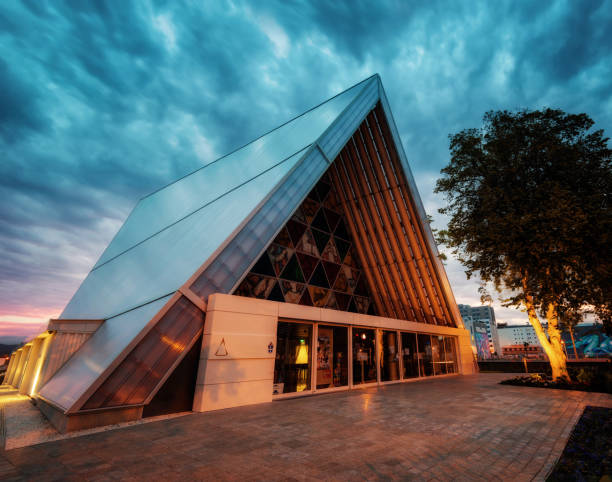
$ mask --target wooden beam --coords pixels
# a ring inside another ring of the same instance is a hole
[[[364,138],[368,151],[371,164],[371,170],[369,170],[371,177],[376,176],[380,185],[380,190],[376,196],[380,205],[379,209],[384,218],[386,226],[389,226],[389,235],[393,241],[393,246],[403,276],[408,284],[412,281],[414,288],[410,286],[411,299],[419,320],[424,322],[424,315],[421,308],[428,305],[427,298],[420,284],[417,271],[412,261],[412,255],[405,236],[403,234],[401,220],[394,206],[389,189],[391,187],[385,177],[381,167],[382,160],[379,156],[372,141],[370,133],[367,126],[360,126],[360,134]],[[399,242],[395,240],[399,237]]]
[[[426,243],[413,200],[407,190],[407,183],[398,156],[391,138],[389,128],[384,119],[371,112],[368,116],[369,122],[377,127],[377,131],[384,143],[388,154],[389,162],[382,165],[390,182],[395,179],[395,188],[391,190],[395,196],[399,211],[416,258],[423,282],[432,306],[437,313],[442,307],[446,316],[441,317],[440,321],[450,323],[452,319],[445,299],[431,258],[431,254]],[[382,108],[379,104],[376,109],[380,113]],[[401,209],[400,200],[405,209]],[[402,186],[406,192],[401,191]],[[438,297],[435,292],[439,293]]]
[[[369,242],[361,243],[356,240],[367,240],[367,234],[364,229],[362,224],[355,219],[358,211],[354,198],[351,193],[346,191],[351,189],[347,182],[342,159],[342,153],[340,153],[332,165],[331,172],[331,176],[337,193],[342,205],[349,227],[353,241],[367,278],[369,287],[373,294],[378,312],[384,316],[392,316],[393,310],[389,302],[388,298],[383,296],[383,292],[384,284],[380,274],[376,268],[376,261]]]
[[[390,191],[393,192],[395,197],[399,216],[401,219],[403,203],[398,204],[403,185],[398,183],[396,177],[390,177],[388,172],[390,160],[389,155],[382,140],[378,124],[371,113],[366,120],[364,133],[368,138],[372,149],[374,149],[374,143],[378,149],[379,161],[375,167],[380,176],[386,177],[388,189],[384,193],[388,199],[389,205],[394,207]],[[418,253],[423,248],[415,237],[417,246],[411,243],[412,250],[414,254],[414,259],[407,263],[417,286],[420,297],[425,308],[430,304],[436,317],[442,321],[448,319],[447,314],[442,310],[439,300],[435,296],[435,290],[428,290],[429,283],[427,267],[423,262],[420,266],[415,266],[414,262],[422,258]],[[403,225],[408,237],[410,243],[410,235],[412,232],[411,225]],[[424,283],[422,287],[418,281],[419,274]],[[401,224],[396,227],[398,233],[402,232]],[[385,165],[387,167],[387,171],[383,174],[382,170]],[[423,288],[428,294],[424,294]]]

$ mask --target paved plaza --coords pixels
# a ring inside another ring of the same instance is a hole
[[[586,405],[612,407],[612,395],[498,385],[509,374],[480,374],[472,376],[440,378],[347,392],[340,392],[200,414],[195,414],[6,451],[0,452],[0,479],[73,480],[363,480],[395,479],[425,480],[543,480],[561,453],[570,432]]]

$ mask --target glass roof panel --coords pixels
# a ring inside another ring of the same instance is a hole
[[[74,404],[92,384],[101,375],[165,304],[171,298],[168,296],[113,318],[106,320],[98,329],[41,389],[39,394],[65,409],[70,409]]]
[[[63,312],[60,318],[71,319],[105,319],[134,307],[171,293],[179,288],[223,243],[296,164],[308,150],[302,150],[280,164],[225,195],[119,256],[91,271]]]
[[[135,208],[96,264],[97,267],[190,213],[276,164],[292,154],[317,140],[320,136],[362,90],[367,79],[318,106],[275,129],[237,150],[213,162],[142,199]]]

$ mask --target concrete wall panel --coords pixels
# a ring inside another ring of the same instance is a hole
[[[200,386],[196,386],[196,396],[194,402],[194,411],[202,412],[253,404],[268,402],[272,402],[272,379],[268,380],[257,380],[208,385],[204,390],[197,391]]]
[[[273,380],[274,365],[267,359],[227,360],[208,360],[200,360],[200,368],[198,374],[197,384],[204,385],[204,371],[201,367],[206,366],[206,383],[211,384],[233,383],[257,380]]]
[[[322,323],[332,323],[425,333],[436,335],[449,335],[457,337],[458,359],[458,369],[461,374],[472,374],[475,370],[468,331],[458,328],[340,311],[215,293],[208,298],[208,306],[193,407],[194,411],[207,411],[271,401],[274,371],[276,335],[278,319],[305,320]],[[271,352],[268,345],[273,344]]]
[[[271,401],[277,324],[279,303],[226,295],[216,295],[209,296],[204,333],[194,401],[194,411],[206,411],[256,403]]]

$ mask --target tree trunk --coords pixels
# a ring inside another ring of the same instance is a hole
[[[548,356],[552,371],[552,377],[554,381],[565,377],[569,380],[569,375],[567,370],[565,353],[561,344],[561,337],[558,328],[558,321],[554,305],[549,305],[549,309],[547,313],[547,319],[549,312],[551,316],[548,320],[548,330],[550,341],[549,341],[537,315],[532,296],[528,294],[526,287],[526,281],[523,282],[525,298],[525,304],[530,322],[547,356]]]
[[[564,377],[569,380],[569,375],[566,364],[567,359],[563,345],[560,331],[558,327],[558,317],[556,305],[549,303],[546,315],[548,326],[548,337],[552,346],[557,354],[559,359],[558,376],[555,376],[555,371],[553,367],[553,378]]]

